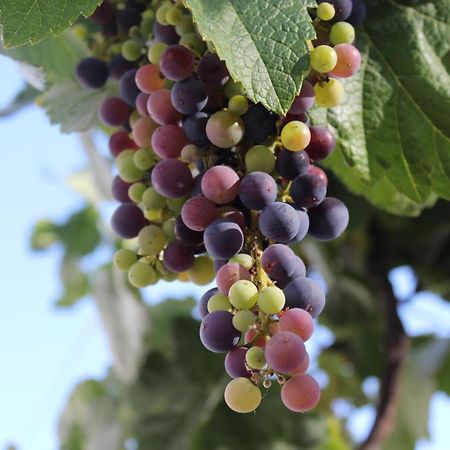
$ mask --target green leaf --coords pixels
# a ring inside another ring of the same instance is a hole
[[[61,33],[77,20],[80,14],[88,18],[103,0],[0,0],[0,23],[3,27],[3,40],[6,47],[16,47],[30,42],[34,45],[50,34],[57,35]]]
[[[0,118],[8,117],[11,116],[22,109],[32,104],[35,100],[39,92],[39,91],[27,84],[15,97],[10,104],[0,110]]]
[[[212,41],[219,57],[224,60],[232,77],[242,83],[249,98],[256,103],[260,102],[268,109],[283,115],[287,112],[295,96],[300,90],[304,71],[308,68],[309,62],[307,40],[314,39],[315,33],[306,7],[312,5],[312,1],[298,0],[255,0],[251,2],[247,0],[185,0],[186,6],[191,10],[199,31],[205,40]]]
[[[60,267],[60,276],[63,287],[63,293],[57,301],[56,304],[57,307],[69,307],[73,305],[88,294],[90,286],[88,276],[81,270],[79,260],[72,257],[66,256],[63,260]]]

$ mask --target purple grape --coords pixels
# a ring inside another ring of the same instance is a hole
[[[258,104],[250,107],[247,113],[242,116],[245,126],[245,132],[244,139],[248,142],[255,144],[259,144],[269,136],[276,134],[276,124],[277,116],[267,110],[262,105]]]
[[[192,77],[175,83],[171,91],[171,101],[174,108],[180,113],[190,115],[194,114],[202,110],[206,105],[208,98],[206,87],[204,83]]]
[[[207,227],[204,234],[204,243],[208,252],[212,257],[222,259],[230,258],[239,252],[242,248],[244,241],[243,233],[239,225],[232,221],[221,219],[217,219]]]
[[[164,264],[170,271],[175,272],[183,272],[191,268],[194,261],[194,256],[192,248],[186,245],[179,241],[173,241],[168,244],[164,251],[163,260]]]
[[[78,64],[76,68],[76,74],[77,78],[82,85],[88,88],[97,89],[105,85],[108,77],[108,68],[106,64],[98,58],[93,57],[89,57],[81,60]]]
[[[212,352],[226,352],[234,348],[238,343],[240,336],[240,332],[233,327],[232,322],[233,315],[227,311],[214,311],[206,316],[202,321],[200,328],[200,340],[206,348]]]
[[[151,146],[155,153],[161,158],[166,159],[179,157],[183,148],[188,142],[182,128],[177,125],[171,124],[165,124],[157,128],[153,133],[151,137]]]
[[[214,269],[216,273],[219,271],[221,267],[222,267],[229,262],[229,259],[215,259],[214,262]]]
[[[353,25],[354,26],[361,26],[365,18],[367,10],[366,6],[363,0],[352,0],[352,11],[350,15],[347,19],[346,21]]]
[[[293,152],[286,149],[281,149],[277,154],[276,169],[279,174],[284,178],[291,180],[295,179],[297,176],[302,175],[308,172],[310,165],[310,161],[307,153],[303,151]]]
[[[116,234],[117,234],[123,238],[128,239],[136,237],[141,229],[147,224],[143,212],[139,207],[132,203],[122,203],[113,214],[111,220],[112,227]]]
[[[211,288],[203,294],[198,303],[197,309],[201,319],[208,315],[207,303],[212,296],[219,292],[217,288]]]
[[[306,276],[306,269],[305,265],[303,261],[300,257],[297,256],[295,269],[294,272],[285,279],[281,281],[277,281],[277,286],[282,289],[283,289],[292,281],[296,279],[301,277],[302,278]]]
[[[127,60],[120,54],[116,54],[110,61],[108,65],[110,77],[115,80],[119,80],[126,72],[134,68],[134,63]]]
[[[297,211],[299,218],[300,223],[299,230],[295,237],[287,243],[290,244],[288,245],[294,244],[299,242],[305,237],[308,232],[309,228],[309,217],[306,211],[299,209]]]
[[[247,347],[236,347],[228,352],[225,358],[224,364],[226,372],[230,377],[235,378],[243,377],[247,378],[251,378],[251,373],[247,370],[245,358],[247,351]]]
[[[175,221],[175,235],[179,241],[186,245],[190,246],[195,247],[203,243],[203,232],[195,231],[186,226],[186,225],[183,221],[181,216],[178,216]]]
[[[298,96],[294,100],[287,114],[291,114],[298,115],[304,113],[312,107],[314,103],[315,99],[315,94],[313,86],[306,80],[304,80],[302,86],[301,90]]]
[[[161,89],[152,93],[149,98],[147,106],[149,114],[155,122],[162,125],[165,124],[169,124],[178,122],[183,116],[177,111],[176,111],[171,102],[170,95],[170,91],[167,89]]]
[[[293,181],[290,188],[290,193],[294,202],[295,202],[297,206],[304,208],[312,208],[320,204],[325,199],[327,191],[327,184],[322,177],[310,172],[296,177]]]
[[[128,121],[129,115],[129,106],[119,97],[109,97],[103,101],[100,107],[99,114],[100,120],[105,124],[110,126],[117,127],[123,125]]]
[[[195,196],[186,201],[182,207],[181,214],[183,221],[190,229],[197,231],[203,231],[210,223],[216,219],[217,215],[217,210],[214,203],[202,196]]]
[[[256,210],[260,210],[269,204],[275,202],[278,192],[277,185],[273,177],[263,172],[253,172],[248,174],[241,180],[239,188],[239,197],[242,203],[249,209]]]
[[[207,86],[216,88],[222,86],[227,82],[229,78],[229,74],[227,70],[224,62],[219,59],[217,55],[211,53],[202,57],[197,67],[197,73],[201,81],[205,83]]]
[[[140,92],[136,99],[136,108],[139,113],[141,116],[145,116],[149,115],[147,107],[148,101],[150,94]]]
[[[326,197],[320,205],[308,211],[310,221],[309,232],[310,235],[319,240],[333,240],[342,234],[345,230],[349,221],[349,213],[347,208],[343,202],[333,197]]]
[[[335,9],[335,15],[331,22],[335,22],[342,21],[346,20],[350,15],[352,11],[352,0],[319,0],[318,2],[319,4],[325,2],[331,3]]]
[[[209,115],[203,112],[199,112],[195,114],[187,117],[183,121],[182,127],[189,142],[195,145],[201,149],[211,145],[206,133],[206,126],[209,116]]]
[[[261,262],[264,270],[270,278],[276,281],[282,281],[288,278],[295,271],[298,264],[297,257],[293,251],[287,246],[283,244],[273,244],[266,248],[262,255]]]
[[[332,152],[336,144],[336,139],[334,135],[331,131],[326,128],[317,126],[310,127],[311,139],[309,144],[305,149],[305,151],[312,160],[317,161],[324,159]],[[297,152],[300,153],[305,153],[303,152]]]
[[[264,349],[264,353],[267,363],[274,371],[285,374],[292,373],[302,365],[306,356],[306,348],[301,338],[292,332],[286,331],[279,331],[271,338]]]
[[[140,92],[141,92],[137,86],[135,80],[135,76],[137,71],[135,68],[124,73],[120,79],[119,86],[119,93],[121,98],[127,102],[130,106],[135,107],[136,99]]]
[[[141,19],[141,13],[137,10],[133,8],[125,8],[118,13],[116,21],[117,22],[117,26],[120,32],[127,35],[131,27],[140,25]]]
[[[114,19],[115,11],[113,5],[108,1],[106,0],[98,6],[92,15],[89,19],[98,24],[105,24],[109,22]]]
[[[131,184],[124,181],[117,175],[116,175],[113,180],[112,185],[112,194],[114,198],[118,201],[122,203],[126,203],[131,202],[131,198],[130,200],[128,193],[128,190],[131,185]]]
[[[156,21],[155,21],[153,25],[153,30],[154,36],[156,41],[162,42],[168,45],[174,45],[178,43],[180,37],[176,32],[175,27],[171,25],[163,25]]]
[[[192,197],[199,195],[202,195],[201,184],[203,176],[205,172],[201,171],[195,176],[194,181],[194,185],[191,194]]]
[[[191,76],[194,69],[194,56],[191,50],[184,46],[180,45],[176,45],[167,47],[161,56],[160,63],[160,68],[163,75],[168,79],[174,81],[181,81]]]
[[[181,162],[175,159],[167,159],[158,162],[153,169],[151,175],[152,184],[156,191],[162,195],[169,198],[179,198],[189,193],[193,186],[194,181],[191,173],[188,167]]]
[[[239,175],[231,168],[224,165],[210,167],[204,174],[201,181],[202,192],[205,197],[217,204],[225,204],[229,203],[235,199],[239,192]]]
[[[298,277],[287,284],[283,290],[286,300],[286,306],[290,308],[299,308],[304,309],[310,313],[313,318],[315,318],[320,314],[324,307],[325,303],[325,295],[319,284],[309,278],[303,277]]]
[[[300,226],[299,217],[296,210],[291,206],[285,203],[279,202],[275,202],[266,206],[261,212],[259,218],[259,227],[262,233],[266,238],[277,241],[282,243],[286,243],[293,239],[297,234]]]

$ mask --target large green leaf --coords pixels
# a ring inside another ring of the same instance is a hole
[[[49,34],[58,35],[68,28],[81,14],[87,18],[103,0],[0,0],[0,23],[3,27],[3,41],[6,47],[16,47],[30,42],[34,44],[40,41]]]
[[[260,102],[269,109],[281,114],[286,113],[300,88],[304,71],[308,68],[309,62],[307,40],[314,38],[315,34],[307,8],[315,3],[310,0],[255,0],[250,2],[246,0],[185,0],[186,6],[192,10],[194,19],[202,36],[207,40],[212,41],[220,58],[226,61],[227,67],[232,77],[242,83],[250,99],[255,102]]]
[[[434,202],[437,196],[450,199],[450,96],[449,54],[450,48],[450,0],[423,0],[411,1],[371,0],[364,28],[358,31],[358,45],[365,59],[360,72],[345,83],[347,98],[345,104],[328,112],[326,117],[323,112],[316,115],[316,122],[327,121],[336,128],[339,135],[339,146],[327,163],[350,190],[363,195],[373,203],[395,214],[416,215],[425,207]]]

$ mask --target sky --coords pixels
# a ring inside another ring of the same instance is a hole
[[[2,172],[1,179],[2,219],[0,223],[0,269],[2,285],[0,292],[0,450],[14,442],[20,450],[54,450],[58,449],[57,424],[59,415],[75,385],[86,378],[102,378],[111,362],[108,343],[93,303],[88,299],[69,309],[58,309],[52,306],[59,293],[58,269],[62,253],[58,247],[39,253],[31,252],[29,243],[30,233],[35,222],[40,219],[64,220],[69,213],[83,205],[83,199],[65,185],[64,179],[85,165],[77,135],[62,135],[56,126],[50,125],[43,111],[36,107],[31,107],[10,118],[0,120],[0,139],[2,150]],[[447,303],[430,294],[422,294],[413,300],[401,305],[400,312],[408,332],[416,336],[432,331],[443,337],[449,337],[450,309]],[[418,443],[415,450],[448,450],[450,446],[450,432],[447,421],[450,416],[450,399],[441,393],[436,393],[431,403],[430,422],[431,440]],[[24,83],[15,64],[0,55],[0,108],[8,103]],[[357,438],[363,438],[373,418],[373,408],[369,407],[350,413],[350,431]],[[398,298],[406,298],[413,285],[409,268],[401,268],[392,275]],[[187,291],[198,297],[203,289],[176,283],[171,289],[171,295],[183,297]],[[158,300],[164,297],[164,285],[152,290],[152,298]],[[367,380],[367,390],[377,390],[376,380]],[[320,339],[326,339],[326,333],[318,333]]]

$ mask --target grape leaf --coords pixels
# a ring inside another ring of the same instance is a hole
[[[424,207],[431,206],[439,196],[450,200],[450,91],[449,59],[450,45],[450,0],[408,2],[388,0],[373,0],[368,3],[369,9],[363,30],[358,30],[358,46],[364,58],[360,72],[345,82],[347,97],[346,103],[326,113],[318,112],[314,114],[316,123],[330,123],[336,129],[339,136],[339,146],[326,163],[351,191],[365,196],[368,200],[392,213],[413,216],[419,214]]]
[[[103,0],[0,0],[0,23],[3,27],[3,42],[6,47],[16,47],[30,42],[34,44],[40,41],[49,34],[58,35],[68,28],[81,14],[86,17],[89,17]]]
[[[260,102],[268,109],[284,115],[288,110],[295,96],[300,90],[304,71],[308,68],[309,62],[307,40],[315,38],[315,33],[306,7],[312,5],[312,0],[286,0],[282,2],[275,0],[257,0],[250,2],[246,0],[185,0],[186,6],[191,10],[199,31],[205,40],[212,41],[219,57],[225,61],[228,69],[233,78],[242,83],[249,98],[256,103]]]

